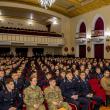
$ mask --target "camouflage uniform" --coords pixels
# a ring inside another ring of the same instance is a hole
[[[45,108],[43,104],[44,98],[43,99],[42,91],[41,91],[40,87],[37,86],[34,88],[30,86],[24,90],[24,102],[26,105],[26,110],[37,110],[34,108],[34,104],[39,104],[40,105],[38,109],[39,110],[45,110]]]
[[[72,110],[70,106],[67,104],[69,103],[63,102],[63,97],[62,97],[60,88],[56,86],[54,89],[53,89],[49,87],[46,88],[44,92],[45,93],[45,97],[47,101],[49,109],[50,110],[58,110],[57,106],[55,106],[52,102],[54,101],[60,103],[58,102],[62,101],[60,105],[60,108],[65,108],[67,110]]]

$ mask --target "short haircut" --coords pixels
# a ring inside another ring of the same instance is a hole
[[[36,79],[38,78],[34,75],[31,75],[29,79],[29,81],[32,81],[35,77]]]
[[[106,72],[110,72],[107,68],[104,72],[105,73]]]
[[[68,71],[67,70],[66,75],[71,73],[72,75],[72,71]]]
[[[12,78],[8,78],[5,80],[5,84],[10,84],[8,83],[13,82],[13,79]]]
[[[52,73],[51,72],[47,72],[45,75],[51,74],[52,76]]]
[[[11,76],[15,74],[17,74],[17,72],[13,72],[12,71]]]
[[[56,81],[56,79],[54,78],[50,78],[49,81],[50,82],[54,80]]]

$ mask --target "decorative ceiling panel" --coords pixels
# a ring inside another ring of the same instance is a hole
[[[72,17],[80,15],[84,13],[86,13],[93,10],[97,9],[106,5],[110,5],[110,0],[56,0],[55,4],[50,8],[48,9],[54,11],[55,11],[64,15],[69,16],[67,17]],[[33,5],[37,7],[41,7],[40,6],[38,2],[38,0],[0,0],[1,1],[17,2],[25,4]]]

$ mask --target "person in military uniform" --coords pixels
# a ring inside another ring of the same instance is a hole
[[[26,105],[26,110],[45,110],[45,106],[43,104],[44,100],[42,92],[40,88],[41,87],[36,86],[37,82],[37,78],[35,76],[31,76],[30,79],[30,86],[25,89],[24,92],[24,102]]]
[[[9,78],[7,78],[5,82],[6,84],[6,89],[1,91],[0,92],[0,110],[22,110],[20,109],[19,108],[21,104],[20,100],[18,99],[20,99],[20,95],[17,90],[14,89],[14,84],[13,79]]]
[[[45,74],[45,78],[44,79],[40,79],[39,83],[40,82],[39,86],[42,88],[43,91],[48,85],[49,87],[49,79],[52,78],[52,74],[53,73],[49,72]]]
[[[62,97],[60,88],[57,86],[56,85],[56,80],[54,78],[50,78],[52,79],[49,79],[49,84],[50,86],[45,89],[44,92],[46,100],[48,104],[49,110],[57,110],[61,108],[63,108],[67,110],[72,110],[70,106],[65,102],[63,101],[63,97]]]

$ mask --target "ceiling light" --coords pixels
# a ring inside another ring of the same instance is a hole
[[[47,20],[50,22],[54,25],[58,24],[58,18],[54,17],[50,19]]]
[[[45,8],[46,10],[49,6],[50,7],[54,4],[56,0],[38,0],[41,6]]]
[[[33,14],[31,13],[30,18],[32,21],[33,17]]]
[[[53,25],[57,25],[59,23],[57,21],[53,21],[52,23]]]
[[[50,22],[56,21],[59,20],[55,17],[53,17],[47,20]]]
[[[33,21],[32,20],[28,20],[28,25],[33,25]]]
[[[4,17],[0,16],[0,21],[4,21]]]

